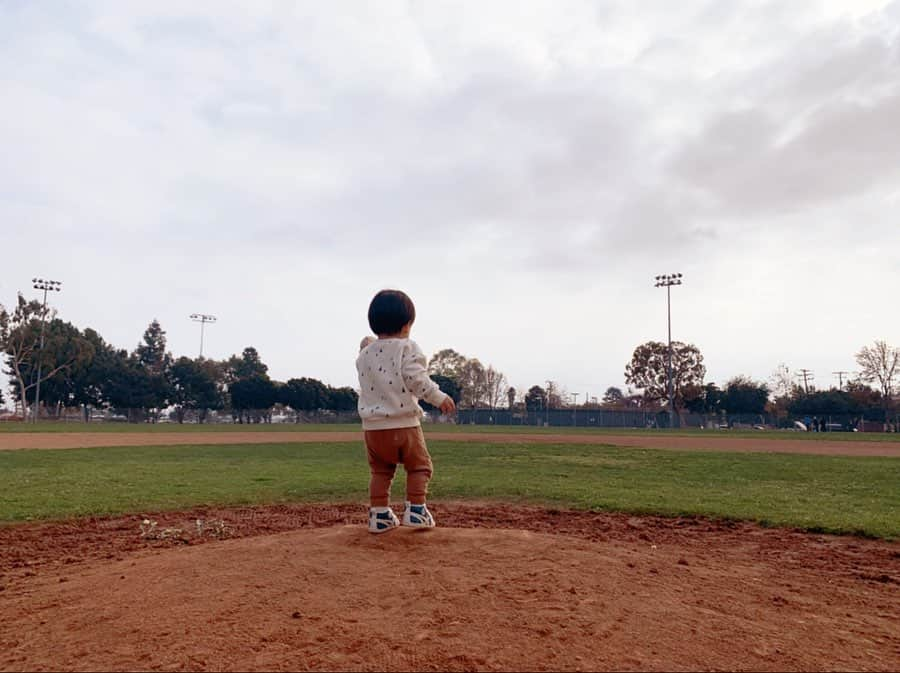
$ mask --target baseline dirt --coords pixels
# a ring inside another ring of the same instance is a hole
[[[438,503],[432,505],[442,527],[430,532],[400,530],[378,537],[364,530],[364,507],[358,504],[217,509],[0,527],[0,670],[742,670],[900,670],[900,544],[762,528],[749,524],[539,509],[534,507]],[[152,532],[140,528],[143,517],[158,521]]]
[[[496,433],[428,431],[428,440],[493,443],[555,443],[597,445],[601,444],[630,447],[695,451],[757,452],[827,455],[900,457],[900,442],[880,442],[825,440],[793,440],[765,438],[737,438],[720,435],[708,437],[660,435],[611,435]],[[0,450],[33,449],[68,449],[72,448],[173,445],[206,445],[280,443],[314,443],[362,441],[362,432],[249,432],[236,432],[183,433],[175,432],[140,433],[0,433]]]

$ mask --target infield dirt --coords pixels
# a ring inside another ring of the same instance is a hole
[[[429,532],[399,530],[379,537],[367,534],[361,504],[217,509],[0,527],[0,670],[602,670],[609,669],[900,670],[900,545],[888,542],[808,534],[741,523],[647,517],[482,504],[434,503],[441,528]],[[145,516],[158,522],[152,531],[140,525]]]

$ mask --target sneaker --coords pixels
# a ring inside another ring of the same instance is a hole
[[[407,501],[401,525],[418,528],[432,528],[436,525],[433,517],[425,504],[418,505],[414,505]]]
[[[400,522],[390,507],[370,507],[368,527],[369,532],[375,534],[385,533],[399,526]]]

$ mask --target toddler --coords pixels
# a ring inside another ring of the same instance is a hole
[[[423,399],[447,414],[455,412],[455,403],[428,376],[425,357],[418,345],[409,338],[415,315],[415,307],[407,294],[396,290],[382,290],[372,299],[368,312],[369,325],[378,338],[367,337],[361,342],[357,365],[360,389],[358,407],[363,426],[367,455],[371,473],[370,488],[369,531],[373,533],[387,532],[399,526],[401,522],[389,506],[390,488],[398,463],[403,465],[407,475],[405,508],[402,519],[402,525],[421,528],[434,527],[435,522],[426,505],[427,486],[434,470],[420,424],[423,413],[417,401]]]

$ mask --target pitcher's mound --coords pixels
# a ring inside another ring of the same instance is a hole
[[[711,555],[664,545],[600,542],[523,531],[439,528],[427,531],[398,530],[374,537],[361,526],[338,526],[174,548],[93,564],[74,572],[37,577],[27,592],[3,598],[0,669],[415,670],[709,669],[884,668],[897,663],[898,640],[873,642],[885,634],[862,633],[826,600],[795,597],[773,583],[774,567],[748,565],[726,551]],[[895,605],[883,605],[885,628],[888,634]]]

